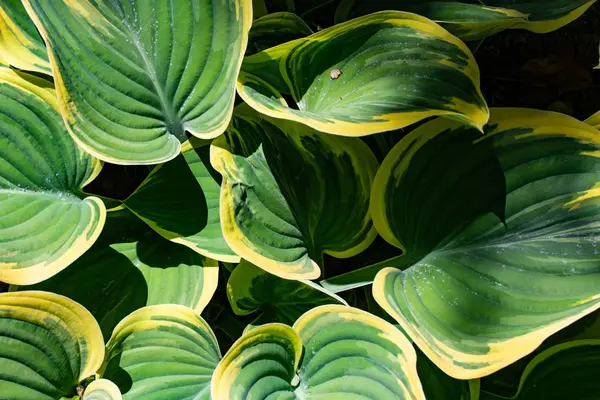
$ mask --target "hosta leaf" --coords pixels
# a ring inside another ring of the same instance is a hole
[[[221,192],[221,220],[224,237],[231,248],[240,256],[270,273],[285,279],[313,279],[319,276],[323,253],[343,258],[352,256],[365,249],[376,238],[368,210],[369,192],[378,163],[367,145],[355,138],[344,138],[319,133],[304,125],[289,121],[261,117],[250,110],[243,109],[234,118],[227,133],[213,141],[211,152],[211,164],[223,177]]]
[[[124,399],[156,400],[201,399],[210,399],[210,383],[213,372],[221,358],[217,340],[208,324],[196,313],[187,307],[176,305],[157,305],[144,308],[134,312],[118,324],[107,346],[107,364],[103,376],[117,384],[121,390]]]
[[[48,59],[46,47],[33,22],[28,15],[26,10],[23,5],[21,0],[3,0],[0,4],[0,52],[8,64],[23,70],[38,72],[51,75],[52,71]]]
[[[220,220],[219,204],[220,186],[220,175],[210,166],[209,143],[201,144],[194,141],[199,147],[189,149],[175,159],[154,168],[146,179],[134,193],[124,202],[125,206],[135,213],[151,227],[165,238],[184,245],[203,255],[220,261],[237,263],[240,259],[229,247],[223,237]]]
[[[510,28],[526,29],[539,33],[546,33],[557,29],[567,24],[582,15],[596,0],[467,0],[463,1],[441,0],[341,0],[336,13],[336,21],[340,22],[363,15],[383,10],[397,10],[413,12],[427,17],[439,23],[451,32],[464,40],[473,40],[480,39]]]
[[[15,293],[0,293],[0,386],[2,398],[17,400],[40,400],[59,399],[64,396],[75,394],[75,388],[80,381],[94,375],[101,365],[104,357],[104,342],[98,325],[90,313],[79,304],[65,297],[50,293],[35,291]]]
[[[66,131],[59,113],[54,91],[48,82],[30,75],[15,72],[6,68],[0,68],[0,164],[0,281],[15,284],[29,284],[36,283],[54,275],[75,260],[93,244],[103,227],[105,218],[105,207],[101,200],[95,197],[84,198],[81,189],[100,172],[101,162],[85,153],[78,148]]]
[[[212,383],[212,398],[217,399],[235,400],[261,398],[276,399],[381,399],[425,399],[416,371],[416,355],[409,341],[394,326],[364,311],[340,305],[327,305],[315,308],[303,315],[292,327],[281,324],[267,324],[248,332],[234,344],[216,369]]]
[[[479,88],[479,70],[471,53],[464,43],[430,20],[414,14],[391,11],[377,13],[334,26],[307,37],[269,49],[246,58],[238,80],[238,93],[247,103],[260,112],[269,116],[297,121],[324,132],[347,136],[361,136],[401,128],[431,116],[441,115],[456,118],[481,129],[488,119],[488,110]],[[290,92],[298,109],[288,105],[280,94]]]
[[[216,2],[208,0],[118,0],[114,1],[82,0],[24,0],[25,5],[47,43],[62,111],[69,130],[86,150],[104,160],[120,164],[155,164],[174,158],[179,154],[181,143],[186,141],[186,131],[201,138],[211,138],[223,133],[229,121],[233,106],[235,81],[246,46],[252,11],[250,0],[225,0]]]
[[[53,278],[34,286],[35,289],[49,291],[61,294],[78,301],[88,309],[98,321],[106,338],[108,338],[116,324],[131,312],[146,305],[167,304],[180,304],[192,308],[196,313],[200,313],[208,303],[216,290],[218,278],[218,263],[202,256],[183,246],[167,241],[155,233],[127,211],[110,212],[106,228],[96,244],[81,258]],[[122,232],[122,226],[128,226],[130,232]]]
[[[287,280],[268,273],[256,266],[242,259],[240,264],[235,268],[227,283],[227,295],[233,311],[238,315],[247,315],[257,311],[263,313],[257,318],[261,323],[274,322],[279,322],[291,325],[304,313],[317,306],[327,304],[347,304],[343,299],[336,295],[327,291],[318,285],[310,281]]]
[[[121,400],[122,398],[121,394],[118,387],[112,382],[108,380],[104,379],[94,380],[89,386],[86,387],[82,400]]]
[[[264,50],[293,40],[311,35],[313,32],[303,20],[295,14],[287,12],[279,12],[263,16],[255,20],[249,33],[249,37],[248,48],[246,54],[250,55]]]
[[[528,16],[527,20],[515,25],[514,28],[518,28],[527,29],[536,33],[547,33],[560,28],[578,18],[597,1],[595,0],[483,0],[483,3],[493,7],[499,7],[510,8],[520,12]]]
[[[590,125],[594,126],[595,128],[600,129],[600,112],[598,112],[594,114],[584,121]]]
[[[600,369],[600,340],[583,340],[569,342],[555,346],[543,352],[534,358],[528,365],[522,376],[517,394],[509,399],[520,400],[532,400],[545,399],[549,400],[568,399],[595,399],[600,391],[600,383],[597,378],[597,373]],[[506,398],[481,391],[480,400],[497,400]]]
[[[373,185],[371,208],[376,228],[387,241],[405,250],[406,254],[395,261],[405,271],[385,267],[376,277],[373,288],[375,298],[401,325],[428,357],[449,375],[461,379],[485,376],[532,352],[544,339],[578,319],[600,307],[600,248],[597,244],[600,233],[600,138],[594,128],[562,114],[522,109],[498,109],[494,111],[485,136],[458,124],[437,120],[418,128],[398,143],[383,162]]]

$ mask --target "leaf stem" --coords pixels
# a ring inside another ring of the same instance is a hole
[[[371,284],[380,270],[389,267],[397,268],[403,270],[408,268],[413,265],[416,260],[405,255],[400,255],[350,272],[327,279],[319,282],[324,288],[334,293],[337,293],[365,286]]]

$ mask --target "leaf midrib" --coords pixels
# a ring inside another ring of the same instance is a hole
[[[488,244],[474,244],[465,246],[461,246],[445,250],[434,250],[427,254],[423,259],[429,256],[436,255],[449,255],[463,253],[467,253],[473,250],[477,250],[493,248],[508,248],[512,246],[517,244],[528,243],[532,243],[550,240],[560,241],[560,238],[550,237],[536,237],[531,239],[516,240],[512,240],[504,242],[501,241],[499,242]]]
[[[165,116],[165,123],[167,131],[178,139],[182,143],[187,140],[183,126],[180,118],[174,109],[173,102],[168,99],[158,79],[155,68],[141,44],[138,36],[125,19],[123,24],[132,39],[132,41],[144,64],[144,69],[151,81],[155,92],[158,98]]]
[[[75,201],[82,201],[74,193],[67,191],[56,191],[58,192],[44,191],[42,190],[38,191],[27,189],[0,189],[0,194],[30,195],[31,196],[43,196],[52,198],[56,199],[60,201],[70,200]]]

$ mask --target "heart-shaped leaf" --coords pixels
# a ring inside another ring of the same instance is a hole
[[[86,307],[98,321],[106,338],[108,338],[116,324],[133,311],[144,306],[160,304],[180,304],[190,307],[197,313],[201,313],[217,289],[218,273],[218,264],[215,260],[207,259],[185,247],[168,241],[159,236],[128,211],[124,210],[109,213],[105,229],[98,241],[85,255],[54,277],[33,287],[34,289],[59,293],[77,301]],[[32,287],[19,287],[20,290]]]
[[[346,136],[361,136],[401,128],[431,116],[441,115],[459,119],[480,129],[488,121],[488,110],[479,88],[479,69],[470,51],[463,42],[429,19],[414,14],[390,11],[372,14],[321,31],[304,39],[300,39],[269,49],[246,58],[238,80],[238,93],[250,105],[261,113],[274,117],[297,121],[323,132]],[[293,108],[282,98],[282,93],[291,93],[297,107]]]
[[[462,125],[439,120],[425,124],[402,139],[384,160],[373,185],[371,208],[374,222],[380,234],[390,243],[403,249],[407,254],[389,262],[398,268],[385,268],[378,273],[373,286],[374,297],[401,325],[428,357],[449,375],[461,379],[485,376],[532,352],[544,339],[578,319],[600,307],[600,197],[600,137],[594,128],[562,114],[522,109],[498,109],[494,111],[485,136]]]
[[[65,297],[50,293],[35,291],[14,293],[0,293],[0,385],[2,398],[18,400],[59,399],[64,396],[73,396],[78,383],[96,373],[104,358],[104,343],[101,332],[95,320],[87,310],[77,303]]]
[[[221,222],[225,239],[230,247],[240,256],[270,273],[286,279],[313,279],[319,276],[323,253],[343,258],[357,254],[369,246],[376,236],[368,210],[369,192],[378,163],[368,146],[358,139],[322,134],[302,124],[260,116],[251,110],[243,108],[238,111],[226,133],[212,142],[211,164],[223,177],[221,189]]]
[[[95,242],[103,227],[106,213],[104,204],[96,197],[85,197],[81,189],[98,175],[102,166],[100,161],[90,156],[77,147],[67,132],[60,116],[54,90],[48,81],[4,68],[0,68],[0,162],[0,280],[12,284],[30,284],[39,282],[52,276],[66,267],[80,256]]]
[[[23,5],[21,0],[3,0],[0,4],[0,52],[7,63],[22,70],[38,72],[51,75],[52,71],[48,59],[46,47],[34,24]]]
[[[594,399],[600,391],[600,382],[597,378],[597,373],[600,369],[600,340],[582,340],[564,343],[548,349],[537,356],[528,364],[522,376],[517,394],[509,398],[516,400],[532,400],[545,399],[549,400],[570,399]],[[507,398],[482,391],[479,398],[483,400],[498,400]]]
[[[174,242],[182,244],[205,256],[221,261],[236,263],[240,261],[240,257],[231,250],[223,237],[220,219],[219,197],[220,193],[220,175],[210,166],[209,143],[192,141],[196,147],[190,147],[175,159],[153,169],[148,177],[132,195],[124,201],[125,206],[131,210],[162,236]]]
[[[112,382],[108,380],[104,379],[100,379],[93,381],[90,385],[86,387],[82,400],[121,400],[122,398],[119,388]]]
[[[345,300],[310,281],[287,280],[268,273],[262,269],[246,261],[242,260],[232,273],[227,283],[227,295],[233,311],[238,315],[247,315],[258,311],[262,313],[252,325],[274,322],[279,322],[291,325],[304,313],[317,306],[327,304],[347,304]]]
[[[118,0],[114,1],[64,0],[24,0],[25,5],[47,44],[62,111],[69,130],[86,150],[104,160],[120,164],[157,164],[176,157],[180,153],[181,144],[187,140],[186,132],[205,139],[220,135],[227,126],[233,109],[235,81],[246,47],[252,12],[250,0],[227,0],[221,1],[199,0]]]
[[[210,387],[211,377],[221,357],[217,340],[208,324],[194,311],[186,307],[178,305],[156,305],[143,308],[134,312],[118,324],[107,346],[107,364],[103,376],[117,384],[123,394],[123,399],[157,400],[210,399]]]
[[[341,0],[336,13],[336,21],[340,22],[363,15],[383,10],[397,10],[413,12],[427,17],[439,23],[451,32],[464,40],[474,40],[481,39],[507,29],[526,29],[538,33],[546,33],[557,29],[571,22],[583,14],[597,0],[466,0],[460,1],[442,0]]]
[[[376,400],[425,399],[416,370],[416,356],[411,344],[394,326],[362,310],[338,305],[328,305],[315,308],[304,314],[292,327],[282,324],[267,324],[248,332],[233,345],[214,372],[212,383],[212,399],[247,400],[257,398],[290,399],[371,399]]]

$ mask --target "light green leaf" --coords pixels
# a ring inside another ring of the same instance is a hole
[[[522,376],[517,394],[508,399],[521,400],[535,400],[542,399],[546,400],[573,399],[595,399],[600,391],[600,382],[596,373],[600,370],[600,340],[583,340],[564,343],[548,349],[537,356],[529,363]],[[480,400],[500,400],[506,398],[482,391],[480,396]]]
[[[488,375],[530,353],[549,336],[600,307],[600,247],[596,245],[600,236],[600,138],[594,128],[562,114],[524,109],[495,109],[484,137],[462,125],[439,120],[425,124],[402,139],[384,160],[373,184],[371,210],[378,232],[390,243],[404,250],[407,254],[395,260],[397,268],[385,268],[378,273],[373,286],[374,297],[400,324],[427,356],[449,375],[459,379],[469,379]]]
[[[416,348],[417,366],[418,375],[422,385],[426,400],[478,400],[480,389],[480,380],[478,379],[468,381],[455,379],[449,376],[436,366],[420,349]],[[366,311],[389,322],[395,322],[379,305],[373,297],[370,288],[364,288],[364,292],[366,304]],[[410,340],[410,339],[399,325],[393,325],[399,330]]]
[[[214,372],[212,384],[212,399],[247,400],[256,398],[267,399],[353,399],[393,400],[402,399],[425,399],[416,370],[416,356],[411,344],[394,326],[362,310],[338,305],[328,305],[315,308],[303,315],[292,327],[281,324],[268,324],[249,331],[233,345]]]
[[[121,400],[122,398],[121,394],[118,387],[112,382],[108,380],[104,379],[94,380],[89,386],[86,387],[82,400]]]
[[[115,329],[107,347],[107,364],[103,376],[117,384],[121,390],[124,400],[181,400],[186,399],[209,400],[211,376],[221,357],[217,340],[208,324],[194,311],[186,307],[178,305],[156,305],[137,310],[122,321]]]
[[[235,268],[227,283],[227,295],[233,311],[238,315],[247,315],[260,310],[261,314],[252,325],[274,322],[279,322],[291,325],[304,313],[317,306],[327,304],[347,304],[343,299],[336,295],[327,291],[318,285],[310,281],[287,280],[268,273],[262,269],[242,259],[240,264]]]
[[[248,48],[246,54],[250,55],[284,43],[311,35],[313,32],[301,18],[292,13],[286,12],[279,12],[263,16],[255,20],[249,33],[249,37]]]
[[[22,70],[31,71],[52,75],[52,71],[48,59],[46,47],[33,22],[28,15],[23,5],[21,0],[3,0],[0,3],[0,52],[7,63]]]
[[[336,19],[338,23],[360,16],[383,10],[397,10],[413,12],[427,17],[437,22],[454,34],[464,40],[477,40],[494,34],[506,29],[526,29],[538,33],[546,33],[557,29],[571,22],[583,14],[597,0],[466,0],[462,1],[442,0],[342,0],[336,12]]]
[[[30,284],[39,282],[54,275],[66,267],[80,256],[95,242],[103,227],[106,213],[104,204],[96,197],[85,197],[80,189],[96,177],[102,166],[101,162],[80,150],[67,132],[60,116],[54,90],[46,80],[0,67],[0,164],[0,281],[13,284]]]
[[[70,131],[85,150],[104,160],[119,164],[156,164],[172,159],[179,154],[182,143],[187,140],[186,132],[207,139],[220,135],[228,125],[233,107],[236,77],[246,48],[248,31],[252,20],[252,0],[225,0],[216,2],[208,0],[117,0],[108,2],[92,0],[24,0],[24,4],[47,44],[63,115]]]
[[[192,308],[196,313],[200,313],[208,303],[216,290],[218,278],[218,262],[202,256],[185,247],[168,241],[156,234],[129,212],[125,210],[109,213],[106,228],[95,245],[82,257],[53,278],[32,287],[36,290],[43,290],[62,294],[77,301],[86,307],[98,321],[106,338],[110,336],[113,329],[119,321],[136,309],[149,305],[164,304],[180,304]],[[19,291],[31,287],[18,287]]]
[[[479,88],[479,70],[471,52],[464,43],[430,20],[414,14],[390,11],[372,14],[321,31],[304,39],[300,39],[269,49],[246,58],[238,80],[238,92],[245,101],[259,112],[273,117],[297,121],[323,132],[346,136],[360,136],[398,129],[432,116],[446,116],[461,120],[480,129],[488,120],[488,110]],[[281,95],[286,92],[292,95],[297,109],[288,105]]]
[[[131,210],[162,236],[176,243],[182,244],[203,255],[220,261],[237,263],[241,259],[229,247],[225,241],[221,228],[219,202],[220,190],[220,175],[210,166],[209,143],[198,143],[193,140],[197,147],[188,149],[175,159],[153,169],[148,177],[132,195],[124,201],[125,206]]]
[[[285,279],[313,279],[319,276],[323,252],[344,259],[366,249],[376,236],[368,210],[369,192],[378,163],[367,145],[358,139],[322,134],[302,124],[260,116],[251,110],[242,107],[225,134],[212,142],[211,164],[223,177],[221,192],[221,220],[224,237],[231,248],[240,256],[270,273]]]
[[[98,325],[90,313],[79,304],[65,297],[50,293],[34,291],[15,293],[0,293],[0,395],[3,399],[20,400],[49,400],[75,394],[75,389],[78,383],[96,373],[104,358],[104,342]]]

